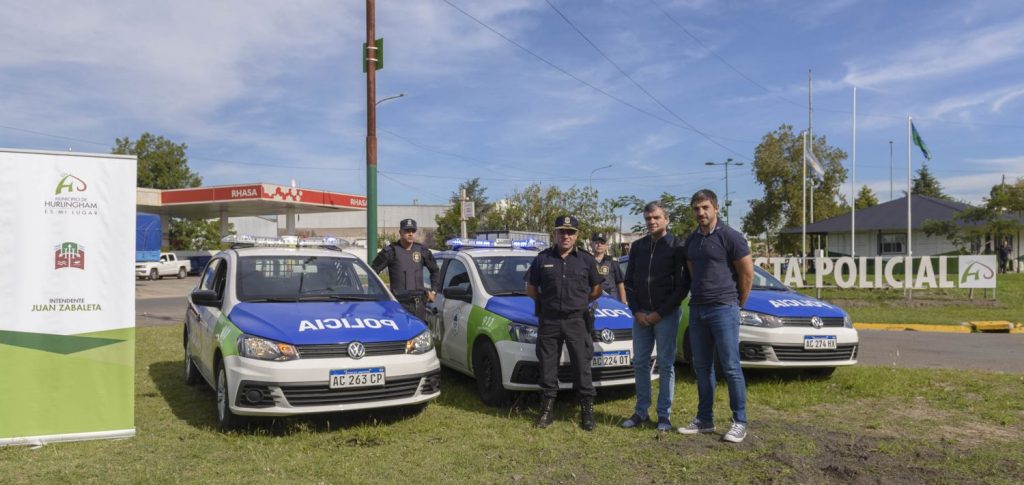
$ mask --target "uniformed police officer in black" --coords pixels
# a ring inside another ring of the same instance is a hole
[[[596,233],[591,236],[591,243],[594,256],[598,266],[598,272],[604,279],[602,286],[603,290],[609,295],[625,304],[628,304],[624,281],[624,277],[618,261],[608,253],[607,236],[603,233]]]
[[[373,270],[378,273],[388,268],[391,290],[398,295],[411,295],[411,301],[400,298],[405,309],[426,322],[426,311],[425,300],[433,302],[439,283],[439,271],[433,255],[427,247],[414,241],[417,230],[416,220],[406,218],[400,222],[400,240],[382,248],[372,263]],[[424,288],[422,271],[425,266],[430,273],[431,288]]]
[[[540,366],[542,397],[541,410],[535,426],[544,429],[552,423],[558,388],[558,366],[564,341],[567,347],[573,371],[573,384],[581,405],[581,427],[586,431],[594,430],[593,400],[596,393],[591,377],[591,363],[593,352],[593,343],[586,319],[590,303],[600,297],[602,278],[598,272],[596,261],[590,253],[576,247],[578,232],[578,220],[572,216],[559,216],[555,222],[555,245],[535,256],[528,273],[527,294],[538,303],[539,324],[536,351]]]

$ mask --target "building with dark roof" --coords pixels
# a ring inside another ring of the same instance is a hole
[[[907,223],[907,198],[904,197],[856,211],[855,255],[868,257],[906,255]],[[928,236],[921,230],[926,220],[952,221],[955,215],[970,207],[968,204],[920,195],[913,195],[911,226],[912,252],[913,256],[924,256],[939,255],[958,251],[944,236]],[[849,256],[851,252],[851,213],[841,215],[815,222],[806,226],[809,247],[824,249],[832,256]],[[785,228],[783,234],[801,234],[801,226]],[[995,248],[991,240],[982,241],[981,251]],[[1020,222],[1024,222],[1019,216],[1004,215]],[[1016,240],[1021,239],[1018,232]]]

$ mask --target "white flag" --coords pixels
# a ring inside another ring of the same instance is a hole
[[[824,177],[824,170],[822,166],[815,156],[813,152],[813,148],[809,147],[807,154],[807,158],[810,163],[811,168],[821,177]]]

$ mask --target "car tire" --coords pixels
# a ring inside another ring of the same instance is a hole
[[[509,400],[511,393],[503,387],[500,361],[496,349],[489,341],[482,341],[473,347],[473,370],[477,383],[478,392],[482,401],[487,405],[496,407],[501,406]]]
[[[200,379],[198,368],[196,366],[193,359],[189,342],[188,333],[187,329],[185,330],[184,347],[184,380],[185,384],[191,386],[197,384]]]
[[[221,430],[226,431],[237,428],[243,424],[243,418],[233,413],[230,408],[230,393],[228,388],[226,372],[223,362],[219,361],[216,366],[216,377],[215,381],[216,399],[216,411],[217,425]]]
[[[820,367],[818,368],[814,368],[804,369],[804,373],[809,377],[813,378],[824,379],[828,378],[832,376],[836,368],[834,367]]]
[[[177,278],[179,279],[183,279],[186,277],[187,273],[186,269],[184,267],[180,267],[177,274]]]
[[[149,280],[154,281],[152,280],[156,280],[160,278],[158,269],[154,268],[150,270],[149,276]]]

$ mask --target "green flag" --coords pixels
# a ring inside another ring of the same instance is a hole
[[[926,145],[923,141],[912,121],[911,121],[912,135],[913,143],[918,146],[927,160],[931,160],[930,152]]]

